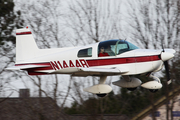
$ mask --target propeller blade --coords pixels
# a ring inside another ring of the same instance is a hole
[[[164,49],[163,41],[161,41],[162,48],[162,52],[165,52]]]
[[[164,61],[165,69],[166,73],[167,83],[170,84],[171,82],[169,71],[169,68],[168,61]]]
[[[165,54],[164,57],[165,58],[162,57],[163,54],[162,53],[166,53],[165,52],[164,48],[163,41],[161,41],[162,49],[161,55],[162,61],[164,59],[164,63],[166,74],[167,82],[168,86],[171,82],[170,73],[169,72],[169,68],[168,61],[167,60],[170,59],[171,57],[175,57],[173,56],[172,56],[169,54]],[[168,59],[166,60],[165,57],[166,58]]]

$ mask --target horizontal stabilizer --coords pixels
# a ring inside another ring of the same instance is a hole
[[[21,70],[34,68],[47,67],[50,65],[22,65],[20,66],[14,66],[6,68],[6,70]]]

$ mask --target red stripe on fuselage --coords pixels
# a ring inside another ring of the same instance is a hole
[[[30,31],[28,32],[24,32],[16,33],[16,35],[25,35],[32,34]]]
[[[144,56],[136,57],[120,58],[110,58],[98,59],[86,60],[86,61],[89,66],[89,67],[98,66],[109,65],[124,64],[135,63],[148,62],[162,60],[159,57],[159,55],[156,55],[152,56]],[[47,67],[41,67],[41,66],[39,67],[26,69],[31,75],[34,74],[35,76],[36,72],[34,71],[43,70],[53,70],[52,66],[50,65],[50,61],[49,63],[35,63],[21,64],[17,64],[14,66],[29,65],[47,65]],[[37,72],[37,74],[41,74],[39,73]]]
[[[160,55],[155,55],[153,56],[146,56],[136,57],[120,58],[116,58],[102,59],[86,60],[88,64],[90,67],[95,66],[111,65],[120,64],[125,64],[134,63],[145,62],[156,61],[161,59],[158,57]]]

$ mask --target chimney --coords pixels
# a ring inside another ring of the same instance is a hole
[[[31,90],[27,89],[20,89],[19,92],[19,97],[22,98],[29,98],[30,96],[30,92],[29,91]]]

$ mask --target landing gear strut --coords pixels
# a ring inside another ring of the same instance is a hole
[[[106,84],[105,83],[107,76],[100,76],[99,84],[91,86],[92,87],[84,88],[84,91],[95,94],[99,97],[104,97],[109,93],[113,90],[112,89],[111,86],[110,86]]]

